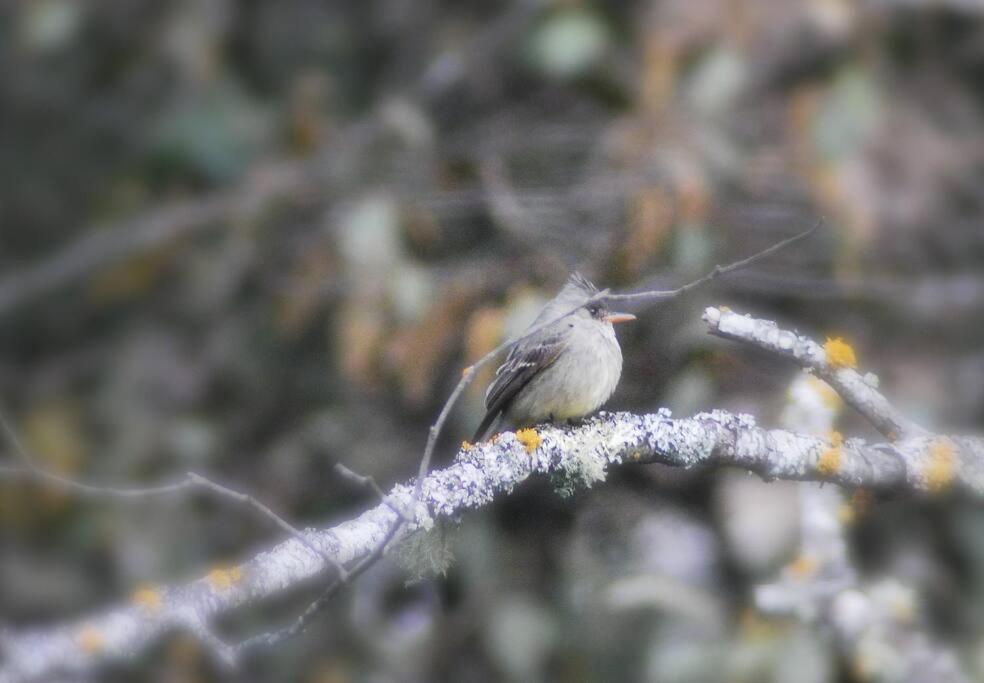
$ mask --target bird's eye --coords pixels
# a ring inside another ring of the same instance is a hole
[[[592,317],[597,317],[601,311],[601,307],[596,304],[588,306],[587,310]]]

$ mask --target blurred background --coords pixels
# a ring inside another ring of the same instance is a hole
[[[575,267],[608,288],[672,287],[827,219],[814,238],[692,295],[640,312],[640,321],[620,329],[626,370],[608,409],[652,411],[664,405],[680,416],[717,408],[753,413],[761,424],[881,439],[849,410],[813,408],[793,382],[800,372],[776,358],[707,336],[699,318],[705,305],[729,305],[814,335],[844,336],[900,409],[933,431],[972,434],[984,425],[984,6],[974,0],[368,1],[21,0],[0,6],[0,404],[39,462],[66,475],[113,485],[152,483],[192,469],[251,493],[302,527],[350,519],[376,501],[331,471],[337,461],[388,486],[412,477],[433,418],[465,366],[523,327]],[[563,498],[541,480],[466,518],[448,537],[454,560],[444,575],[420,577],[390,558],[342,593],[307,632],[228,675],[195,640],[178,634],[131,663],[99,674],[102,681],[719,681],[931,680],[899,674],[891,629],[868,650],[844,643],[808,608],[779,615],[763,609],[756,590],[780,577],[809,583],[817,560],[804,555],[804,489],[732,471],[678,471],[653,466],[621,469],[595,488]],[[42,486],[0,481],[0,621],[13,625],[50,623],[126,597],[139,585],[183,581],[275,543],[283,534],[248,510],[199,494],[126,503],[80,498]],[[844,551],[860,586],[878,585],[894,620],[954,653],[970,679],[984,680],[984,507],[973,499],[840,500]],[[233,616],[220,627],[230,641],[287,623],[320,591],[317,584]],[[438,451],[439,467],[479,422],[488,369],[455,410]],[[16,462],[7,442],[0,463]]]

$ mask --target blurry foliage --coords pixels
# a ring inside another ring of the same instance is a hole
[[[702,304],[713,300],[849,341],[900,407],[935,430],[971,431],[984,424],[984,238],[980,176],[984,160],[984,17],[972,3],[814,1],[410,2],[41,0],[0,7],[0,295],[65,250],[138,235],[142,216],[240,187],[248,201],[271,163],[295,164],[309,183],[248,212],[231,205],[216,219],[164,226],[175,235],[150,249],[140,246],[0,315],[0,383],[4,402],[31,451],[58,471],[115,483],[147,481],[196,468],[246,489],[302,526],[350,516],[373,500],[330,472],[336,460],[387,485],[413,476],[430,421],[463,367],[523,328],[574,267],[606,286],[673,286],[715,264],[750,253],[827,215],[829,227],[812,241],[698,295],[644,312],[622,335],[626,369],[612,409],[741,409],[773,424],[782,408],[791,371],[768,358],[707,339],[697,321]],[[618,474],[594,489],[561,500],[546,481],[464,521],[454,537],[456,562],[445,574],[405,588],[406,574],[385,562],[357,582],[307,634],[243,672],[241,680],[719,680],[828,680],[851,668],[812,629],[750,612],[749,591],[796,557],[795,508],[791,491],[735,473],[676,472],[647,468]],[[63,615],[128,594],[139,584],[172,582],[275,540],[276,531],[242,511],[194,497],[124,507],[0,481],[0,619],[21,622]],[[852,527],[855,554],[868,575],[918,575],[938,630],[960,646],[976,676],[982,675],[980,521],[976,503],[877,501]],[[133,668],[110,673],[106,680],[210,680],[224,677],[194,643],[176,637]],[[438,459],[473,431],[492,369],[484,369],[451,419]],[[248,612],[230,630],[256,631],[288,618],[311,598],[302,593]],[[839,428],[850,436],[867,428],[848,413]]]

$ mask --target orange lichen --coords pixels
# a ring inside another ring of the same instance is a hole
[[[831,476],[839,472],[841,466],[843,437],[840,433],[835,431],[830,435],[831,446],[822,452],[817,463],[817,471],[822,475],[827,476]]]
[[[789,574],[795,578],[801,579],[806,578],[814,574],[817,568],[817,561],[813,558],[805,555],[801,555],[787,565],[786,569]]]
[[[223,568],[216,568],[210,571],[206,578],[207,581],[214,590],[224,590],[230,588],[242,579],[242,570],[236,566],[229,569]]]
[[[939,439],[934,441],[930,447],[928,462],[924,471],[924,475],[927,488],[933,492],[938,493],[948,488],[955,479],[957,459],[955,447],[949,439]]]
[[[516,437],[519,442],[524,445],[527,452],[531,454],[538,448],[541,442],[541,438],[534,428],[520,429],[516,433]]]
[[[162,603],[162,597],[159,589],[152,586],[143,585],[138,587],[131,595],[131,602],[150,611],[155,611],[159,609]]]
[[[474,445],[468,441],[467,440],[463,440],[461,444],[461,450],[466,451],[471,451],[474,447]]]
[[[857,362],[854,349],[840,337],[834,338],[828,337],[823,347],[826,354],[827,361],[830,366],[835,369],[846,368],[857,368]]]
[[[461,370],[462,377],[465,377],[469,375],[473,370],[474,366],[472,365],[468,365]]]
[[[97,653],[103,649],[105,642],[104,636],[100,631],[90,624],[84,624],[77,635],[77,642],[80,648],[85,652],[89,654]]]

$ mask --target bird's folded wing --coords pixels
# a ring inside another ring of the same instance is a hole
[[[564,349],[564,339],[559,335],[548,335],[541,338],[536,338],[514,345],[506,360],[498,369],[494,380],[487,390],[485,402],[488,414],[494,415],[506,409],[515,396],[537,375],[555,362]]]

